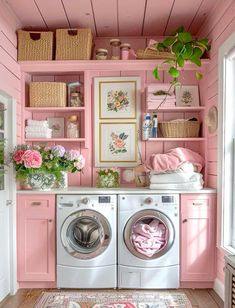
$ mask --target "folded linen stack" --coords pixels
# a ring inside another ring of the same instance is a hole
[[[33,120],[29,119],[28,121],[27,119],[27,125],[25,128],[25,137],[28,138],[51,138],[52,136],[52,129],[49,128],[48,121],[43,121]]]
[[[153,170],[150,173],[150,189],[156,189],[179,190],[199,190],[203,188],[204,181],[203,180],[203,176],[200,172],[204,165],[204,160],[201,155],[189,149],[183,148],[176,148],[171,150],[164,154],[153,154],[151,157],[151,162]]]
[[[159,106],[163,108],[171,108],[175,107],[176,98],[174,92],[174,88],[169,84],[149,84],[147,88],[147,95],[146,100],[147,98],[148,109],[155,109],[159,107]],[[164,103],[162,103],[163,101],[164,99]]]

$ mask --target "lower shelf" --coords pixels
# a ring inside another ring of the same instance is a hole
[[[30,138],[25,139],[25,142],[85,142],[85,138],[32,138]]]
[[[150,138],[147,140],[146,141],[162,142],[165,141],[163,142],[172,141],[185,141],[183,142],[191,141],[189,142],[194,141],[205,141],[205,138],[203,137],[195,137],[191,138]]]

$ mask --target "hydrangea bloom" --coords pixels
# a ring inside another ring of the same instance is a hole
[[[63,157],[65,153],[65,148],[63,146],[59,145],[54,145],[56,146],[52,146],[51,149],[52,153],[57,157]]]

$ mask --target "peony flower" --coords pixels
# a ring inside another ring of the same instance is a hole
[[[51,147],[51,150],[53,154],[57,157],[63,157],[65,153],[65,148],[63,146],[59,145],[54,145],[56,146]]]
[[[22,158],[25,152],[26,151],[21,150],[17,150],[13,155],[13,160],[17,163],[15,164],[19,164],[23,163],[23,162]]]
[[[79,170],[81,170],[85,165],[85,158],[81,155],[79,155],[78,159],[77,159],[75,163],[74,161],[74,167],[75,167]]]
[[[42,158],[41,153],[35,150],[28,150],[23,154],[22,159],[26,168],[40,168],[42,164]]]
[[[117,148],[123,148],[125,145],[125,143],[122,139],[118,138],[114,141],[114,143]]]
[[[78,150],[70,150],[66,152],[64,156],[65,156],[65,158],[71,161],[73,161],[79,159],[80,153]]]

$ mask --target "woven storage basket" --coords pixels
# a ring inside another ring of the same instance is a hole
[[[66,107],[66,83],[58,82],[31,82],[29,88],[29,103],[30,107]]]
[[[160,122],[159,123],[159,127],[163,136],[163,137],[170,138],[182,138],[199,137],[200,123],[199,121],[181,121],[177,122],[167,121],[162,121]]]
[[[91,58],[92,44],[92,34],[91,29],[56,29],[56,60],[88,60]]]
[[[31,32],[20,30],[18,30],[18,61],[29,60],[52,60],[53,50],[53,32],[37,32],[35,31]]]
[[[136,52],[137,59],[171,59],[175,59],[175,56],[169,52],[161,52],[155,49],[145,48],[147,49],[138,49]]]

